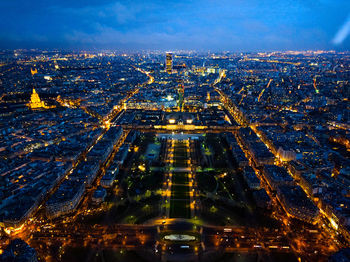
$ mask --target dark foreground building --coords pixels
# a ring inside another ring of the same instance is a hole
[[[37,257],[35,249],[30,247],[27,243],[20,239],[13,239],[4,251],[2,255],[0,257],[0,261],[3,262],[38,262]]]

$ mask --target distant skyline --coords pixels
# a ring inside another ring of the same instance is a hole
[[[290,0],[286,1],[270,0],[238,0],[230,1],[226,0],[218,1],[212,0],[198,1],[192,0],[164,1],[158,0],[152,1],[70,0],[1,0],[0,5],[0,49],[28,48],[57,49],[112,49],[121,51],[152,50],[174,50],[178,49],[206,51],[254,51],[297,50],[315,50],[320,49],[341,51],[350,50],[350,0]]]

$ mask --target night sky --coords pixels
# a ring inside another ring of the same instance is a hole
[[[92,49],[141,50],[174,50],[181,49],[207,51],[221,51],[225,50],[236,51],[310,50],[320,49],[331,50],[350,50],[350,0],[272,0],[268,1],[260,0],[217,0],[195,1],[188,0],[166,1],[138,0],[130,1],[82,0],[0,0],[0,48]]]

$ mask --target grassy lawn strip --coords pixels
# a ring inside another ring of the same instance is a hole
[[[216,178],[215,180],[215,175],[210,173],[198,173],[196,177],[197,179],[198,186],[201,191],[206,193],[207,192],[212,192],[216,189],[217,183]]]
[[[188,177],[187,173],[181,172],[182,173],[179,172],[175,173],[173,175],[172,183],[174,184],[178,184],[187,185],[188,183]]]
[[[189,184],[188,177],[188,173],[184,172],[173,172],[172,183],[170,205],[170,217],[175,218],[190,218],[190,200],[188,182]],[[188,167],[187,160],[187,149],[185,143],[181,142],[176,142],[174,149],[174,155],[173,159],[174,159],[173,167]]]
[[[189,199],[189,195],[188,188],[187,186],[177,185],[173,185],[172,191],[171,195],[172,199]]]
[[[190,211],[189,204],[190,204],[189,200],[171,200],[170,203],[170,217],[173,218],[190,218]]]

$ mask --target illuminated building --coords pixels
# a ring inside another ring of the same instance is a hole
[[[33,89],[33,93],[32,93],[30,102],[26,105],[32,109],[39,109],[44,108],[48,108],[50,107],[46,106],[44,102],[40,100],[40,98],[38,94],[34,88]]]
[[[182,112],[183,108],[184,92],[184,85],[181,85],[181,83],[178,87],[179,101],[178,100],[179,108]]]
[[[31,72],[32,76],[33,76],[38,73],[37,69],[36,68],[34,69],[31,68]]]
[[[166,72],[169,74],[173,73],[172,72],[172,54],[171,52],[167,52],[166,55]]]
[[[283,161],[287,161],[296,160],[296,153],[294,151],[290,150],[286,150],[281,147],[280,146],[277,152],[277,156]]]
[[[106,188],[107,188],[111,187],[116,177],[116,176],[119,172],[119,166],[116,162],[115,164],[110,166],[106,172],[106,173],[102,178],[100,182],[100,185]]]

